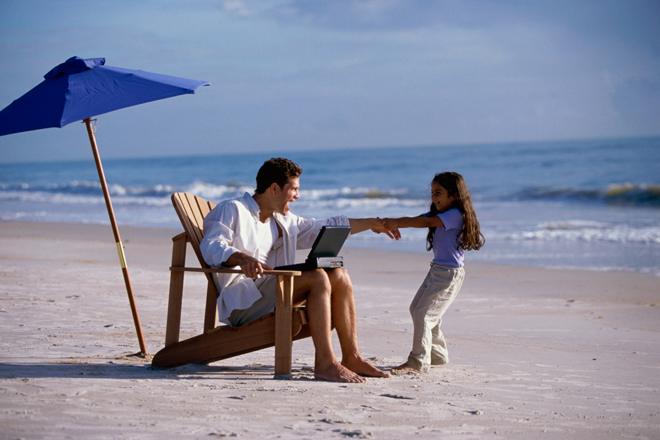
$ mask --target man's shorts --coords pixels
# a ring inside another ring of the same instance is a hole
[[[275,311],[276,295],[276,275],[269,275],[255,280],[255,284],[263,296],[248,308],[241,310],[237,309],[232,312],[229,318],[232,326],[237,327],[244,325]]]

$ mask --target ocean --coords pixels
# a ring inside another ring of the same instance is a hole
[[[254,191],[254,177],[260,165],[270,157],[281,156],[290,158],[302,166],[300,199],[292,205],[292,212],[303,216],[320,218],[340,214],[356,217],[416,216],[427,211],[430,203],[430,182],[436,172],[455,171],[464,175],[487,243],[481,250],[466,253],[466,260],[561,269],[620,270],[648,273],[660,276],[660,137],[645,138],[505,143],[480,145],[345,149],[317,151],[283,151],[275,153],[228,153],[209,156],[127,159],[104,159],[103,164],[120,230],[122,225],[179,228],[179,221],[171,206],[170,195],[178,191],[189,192],[216,201]],[[0,164],[0,220],[110,224],[90,151],[90,160],[41,163]],[[382,235],[366,232],[352,237],[345,246],[381,250],[425,252],[425,229],[404,229],[402,240],[395,242]]]

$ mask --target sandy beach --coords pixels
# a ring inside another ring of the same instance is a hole
[[[660,438],[660,277],[630,272],[566,271],[467,263],[467,277],[460,295],[445,316],[443,330],[449,343],[450,363],[420,375],[401,375],[386,379],[368,379],[365,384],[339,384],[313,380],[313,350],[310,338],[293,344],[293,377],[289,380],[273,379],[273,349],[205,365],[196,364],[173,369],[152,369],[149,359],[141,358],[113,239],[110,226],[13,222],[1,221],[0,226],[0,439],[42,439],[83,438],[114,439],[212,438],[221,437],[321,439],[331,438],[562,439]],[[363,356],[385,370],[402,363],[410,350],[412,326],[407,307],[427,269],[430,255],[345,249],[343,253],[355,286],[360,344]],[[181,230],[120,227],[148,351],[151,355],[163,348],[172,236]],[[202,275],[187,275],[181,337],[201,332],[206,279]]]

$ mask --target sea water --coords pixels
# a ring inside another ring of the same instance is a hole
[[[137,159],[106,159],[103,164],[119,226],[126,225],[179,228],[179,222],[171,206],[170,195],[178,191],[190,192],[215,202],[254,191],[256,171],[266,159],[279,156],[290,158],[302,166],[300,199],[291,206],[293,212],[302,216],[319,218],[340,214],[356,217],[416,216],[427,211],[430,204],[430,183],[436,172],[455,171],[464,175],[487,243],[481,250],[468,252],[465,260],[565,269],[629,270],[660,275],[660,137],[646,138],[489,144],[477,145],[295,151],[260,153],[220,153],[216,155]],[[90,161],[6,164],[0,165],[0,219],[50,222],[109,223],[94,163]],[[402,240],[395,242],[382,235],[366,232],[351,237],[345,246],[383,250],[425,252],[425,229],[404,229]]]

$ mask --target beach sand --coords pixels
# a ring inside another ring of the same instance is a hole
[[[660,277],[637,273],[542,269],[466,263],[466,280],[459,296],[445,316],[443,330],[449,343],[450,363],[420,375],[398,375],[388,379],[368,379],[365,384],[339,384],[313,380],[313,349],[310,338],[293,344],[293,379],[279,380],[273,378],[273,348],[207,365],[196,364],[173,369],[152,369],[149,360],[135,355],[139,348],[110,226],[13,222],[0,223],[0,439],[45,439],[78,438],[113,439],[214,438],[221,437],[323,439],[330,438],[557,439],[660,438]],[[411,346],[412,324],[407,307],[429,266],[430,254],[400,253],[345,249],[343,253],[355,286],[360,346],[363,356],[385,370],[404,362]],[[152,355],[163,347],[172,238],[179,230],[121,227],[121,231],[148,351]],[[184,296],[181,338],[201,332],[206,281],[203,275],[188,274]]]

